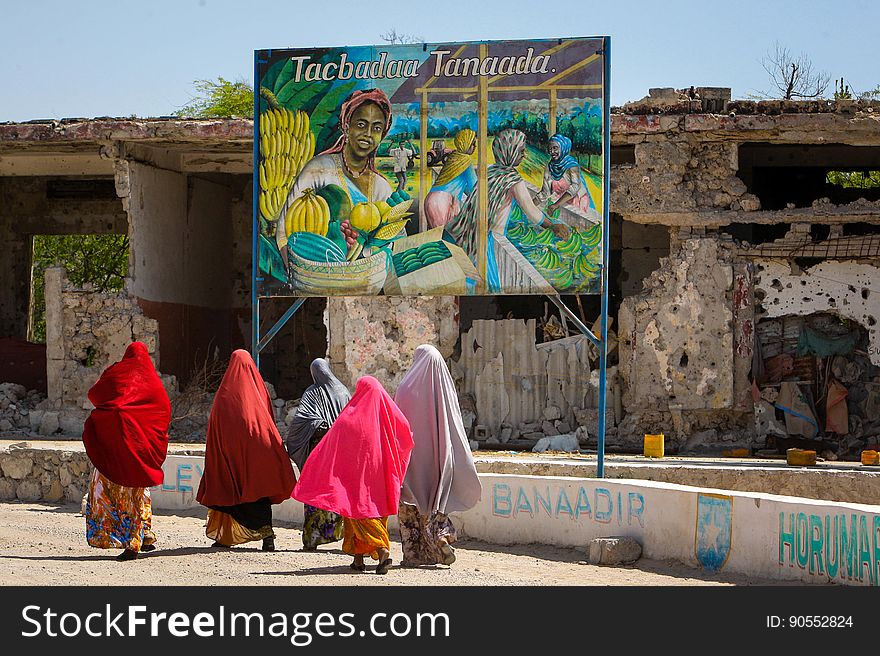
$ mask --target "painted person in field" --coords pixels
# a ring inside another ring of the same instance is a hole
[[[279,216],[284,217],[291,203],[300,196],[305,189],[310,188],[316,191],[328,185],[337,185],[348,194],[352,206],[364,202],[386,201],[392,194],[391,184],[377,170],[375,160],[378,147],[389,131],[392,121],[392,109],[387,95],[380,89],[354,91],[340,107],[340,128],[342,133],[333,146],[309,160],[297,177]],[[287,238],[284,221],[279,219],[276,226],[276,241],[286,266],[287,260]]]
[[[365,571],[364,557],[369,556],[378,562],[376,574],[387,574],[392,563],[387,525],[388,516],[397,513],[402,485],[413,446],[412,432],[407,419],[377,380],[369,375],[358,380],[354,395],[308,458],[292,496],[305,504],[342,515],[344,519],[343,552],[354,557],[350,567],[356,571]]]
[[[472,162],[472,157],[476,147],[476,133],[472,130],[464,128],[454,138],[455,150],[447,156],[440,171],[424,201],[425,214],[430,227],[444,226],[458,214],[462,205],[473,190],[477,182],[477,174]]]
[[[406,185],[407,173],[411,159],[416,156],[413,146],[405,136],[401,136],[397,144],[393,147],[389,149],[388,153],[393,161],[393,168],[395,176],[397,180],[397,191],[404,191]]]
[[[85,513],[87,542],[93,548],[123,548],[116,560],[125,561],[137,559],[139,552],[155,550],[156,537],[152,529],[150,487],[163,483],[162,466],[166,457],[171,413],[170,401],[144,344],[135,341],[126,350],[122,359],[105,370],[89,391],[88,397],[95,407],[84,424],[83,439],[86,451],[95,468],[91,476]]]
[[[326,359],[318,357],[311,364],[311,374],[314,384],[308,387],[302,395],[299,406],[289,426],[286,442],[287,452],[301,472],[311,452],[315,449],[351,398],[349,390],[334,376]],[[318,545],[337,541],[343,539],[343,523],[341,515],[306,504],[304,508],[304,522],[302,536],[304,551],[315,551]]]
[[[502,291],[496,251],[500,244],[509,243],[505,235],[509,219],[520,214],[534,225],[551,229],[559,239],[567,239],[570,233],[568,226],[553,221],[536,206],[523,177],[517,169],[526,152],[525,133],[514,129],[505,129],[496,136],[492,145],[495,163],[488,167],[486,183],[488,188],[488,214],[487,281],[490,292],[495,293]],[[467,254],[476,265],[478,261],[477,244],[479,225],[479,186],[484,182],[479,181],[456,217],[446,225],[446,231]]]
[[[572,141],[567,137],[557,133],[550,138],[548,146],[548,152],[551,158],[545,170],[542,188],[535,198],[535,202],[539,205],[547,203],[546,211],[550,214],[554,214],[558,208],[567,204],[586,212],[590,210],[596,211],[595,205],[589,192],[586,181],[578,161],[571,155]]]
[[[414,444],[402,489],[398,517],[403,553],[402,566],[443,564],[450,565],[456,560],[453,548],[457,535],[449,514],[470,509],[480,500],[482,490],[463,423],[453,379],[441,354],[434,346],[425,344],[416,349],[411,367],[401,382],[395,395],[395,401],[410,423]]]
[[[275,535],[272,525],[272,504],[278,504],[289,498],[296,481],[294,471],[275,423],[272,403],[266,386],[253,360],[247,351],[240,349],[233,352],[229,364],[213,401],[207,431],[204,470],[197,494],[197,502],[209,508],[206,529],[207,537],[214,540],[213,547],[230,547],[251,541],[262,541],[262,551],[275,551]]]

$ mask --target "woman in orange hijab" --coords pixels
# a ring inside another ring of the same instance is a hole
[[[272,405],[266,386],[249,353],[241,349],[234,351],[213,402],[207,432],[205,466],[197,495],[198,502],[209,508],[206,535],[215,540],[214,547],[229,547],[250,541],[263,540],[263,551],[273,551],[275,534],[273,530],[271,505],[280,503],[289,498],[296,481],[291,463],[275,423]]]
[[[166,457],[171,413],[170,401],[144,344],[135,341],[127,349],[122,360],[108,367],[87,394],[94,407],[84,425],[83,440],[87,454],[95,467],[90,482],[86,508],[86,537],[89,545],[98,548],[124,548],[116,560],[125,561],[136,559],[139,552],[153,550],[156,538],[151,525],[152,517],[149,487],[163,483],[162,465]]]

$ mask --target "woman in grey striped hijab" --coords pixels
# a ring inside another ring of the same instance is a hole
[[[288,453],[301,472],[309,455],[336,419],[351,397],[348,389],[334,376],[326,359],[318,357],[311,364],[311,373],[314,384],[307,388],[302,397],[296,413],[290,424],[285,442]],[[343,525],[341,516],[331,512],[304,505],[303,551],[315,551],[318,545],[341,540],[343,535]]]

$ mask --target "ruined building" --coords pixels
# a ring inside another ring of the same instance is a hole
[[[610,285],[613,326],[607,449],[640,451],[643,433],[666,433],[667,451],[689,453],[774,449],[806,442],[843,458],[880,441],[880,190],[870,179],[880,168],[880,104],[862,101],[760,102],[729,101],[729,89],[697,89],[696,99],[662,90],[612,113]],[[250,342],[252,124],[250,120],[69,119],[0,125],[0,229],[5,247],[0,266],[0,379],[8,383],[0,431],[23,428],[8,418],[10,405],[28,405],[28,388],[49,396],[40,409],[59,413],[59,432],[75,431],[70,411],[84,412],[83,391],[104,365],[120,356],[124,341],[153,334],[158,368],[183,390],[209,363]],[[520,447],[559,433],[575,433],[582,446],[594,443],[598,389],[594,350],[541,298],[383,298],[309,299],[262,355],[262,370],[282,398],[295,399],[308,381],[308,362],[326,354],[345,383],[370,372],[394,389],[418,344],[434,342],[450,359],[473,438],[485,446]],[[53,336],[45,352],[27,342],[31,304],[31,245],[34,234],[127,233],[130,238],[129,274],[124,294],[100,299],[53,277]],[[599,313],[596,297],[564,300],[591,325]],[[282,300],[263,307],[267,326],[287,308]],[[45,414],[24,423],[36,430]]]

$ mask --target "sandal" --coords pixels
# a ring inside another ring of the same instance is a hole
[[[156,549],[156,547],[154,543],[150,543],[150,544],[143,545],[140,550],[142,552],[148,552],[152,551]]]
[[[455,562],[456,558],[453,548],[448,543],[442,545],[440,549],[441,555],[442,553],[441,563],[445,565],[450,565]]]
[[[116,561],[129,561],[137,559],[139,552],[127,549],[120,554],[116,557]]]
[[[358,564],[353,562],[349,565],[351,569],[356,571],[361,572],[365,571],[366,565],[363,563]]]
[[[384,575],[387,574],[390,567],[392,563],[392,559],[389,557],[380,563],[377,567],[375,571],[376,574]]]
[[[268,538],[263,538],[262,551],[267,552],[275,551],[275,545],[273,536]]]

